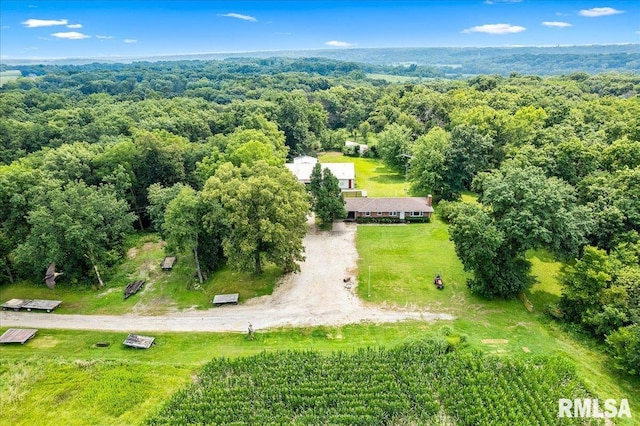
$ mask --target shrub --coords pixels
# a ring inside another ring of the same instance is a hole
[[[634,324],[634,325],[623,327],[610,334],[606,339],[610,352],[613,357],[616,368],[623,370],[632,375],[640,375],[640,324]]]

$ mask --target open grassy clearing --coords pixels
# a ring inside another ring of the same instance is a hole
[[[413,322],[400,324],[377,325],[371,324],[262,331],[258,329],[252,342],[239,333],[155,333],[156,343],[150,350],[138,350],[122,346],[126,333],[60,330],[40,330],[35,337],[24,345],[0,345],[0,402],[3,408],[3,416],[11,418],[14,425],[40,424],[45,425],[122,425],[139,424],[154,412],[167,397],[192,381],[196,372],[207,362],[216,357],[236,357],[283,350],[315,350],[321,353],[330,353],[336,350],[352,351],[358,348],[382,345],[394,345],[438,334],[441,326]],[[95,347],[96,342],[108,342],[110,347]],[[86,415],[87,408],[98,404],[99,408],[91,408],[91,415]],[[131,394],[131,403],[125,398]],[[138,399],[142,393],[144,400]]]
[[[377,159],[345,156],[341,153],[333,152],[328,152],[318,156],[319,162],[331,162],[338,163],[353,162],[355,166],[356,184],[356,189],[365,189],[369,197],[402,197],[412,195],[407,192],[409,189],[409,185],[405,183],[404,175],[398,172]]]
[[[82,284],[70,284],[62,275],[55,289],[51,290],[42,283],[31,283],[25,282],[0,286],[0,300],[5,301],[13,298],[28,299],[51,299],[63,301],[62,305],[56,309],[56,313],[93,314],[120,314],[131,312],[152,315],[158,315],[171,311],[189,309],[206,309],[211,307],[211,301],[215,294],[234,292],[240,294],[240,304],[248,298],[271,294],[282,270],[267,266],[264,273],[260,276],[254,274],[235,272],[225,266],[210,275],[200,288],[196,289],[195,265],[193,259],[189,254],[179,255],[173,270],[169,272],[160,270],[161,260],[166,256],[165,245],[156,234],[137,234],[131,237],[127,245],[126,259],[107,273],[105,278],[106,286],[101,289]],[[145,280],[145,284],[139,292],[125,300],[123,295],[127,284],[136,280]]]
[[[6,83],[10,81],[16,80],[18,78],[22,76],[22,75],[21,71],[17,70],[9,70],[5,71],[0,71],[0,87],[1,87]]]
[[[428,80],[427,78],[407,76],[394,75],[388,74],[370,73],[366,74],[367,78],[387,81],[387,82],[392,83],[400,83],[415,82],[419,82],[424,80]]]

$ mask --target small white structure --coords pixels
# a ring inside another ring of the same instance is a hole
[[[338,179],[339,187],[344,190],[353,189],[355,188],[355,167],[354,163],[320,163],[322,170],[329,169],[334,176]],[[316,158],[307,156],[293,158],[293,163],[288,163],[284,165],[295,175],[299,182],[306,184],[309,183],[314,166],[318,162]]]
[[[357,153],[362,156],[369,148],[367,144],[360,144],[354,141],[352,141],[346,140],[344,146],[347,148],[356,148]]]
[[[305,155],[306,156],[301,156],[293,158],[293,164],[310,164],[314,165],[318,162],[317,158]]]

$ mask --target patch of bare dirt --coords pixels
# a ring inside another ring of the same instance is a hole
[[[507,344],[509,341],[506,339],[483,339],[480,341],[484,344]]]
[[[127,258],[130,259],[135,259],[138,253],[138,249],[135,247],[131,247],[127,252]]]

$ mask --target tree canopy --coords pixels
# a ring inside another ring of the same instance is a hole
[[[479,205],[463,204],[454,209],[451,220],[451,236],[456,245],[456,251],[466,270],[474,272],[474,277],[469,283],[470,289],[486,296],[513,297],[533,283],[529,275],[530,265],[525,256],[527,250],[543,247],[565,256],[577,255],[579,249],[586,241],[585,237],[590,229],[591,223],[586,208],[576,205],[574,192],[569,185],[555,178],[547,178],[541,169],[534,167],[519,168],[511,164],[505,164],[502,169],[479,176],[474,185],[480,192]]]
[[[264,259],[288,271],[298,271],[300,266],[295,262],[304,260],[302,240],[306,232],[306,217],[309,210],[309,202],[304,188],[287,169],[270,165],[259,159],[251,168],[244,165],[236,167],[229,163],[220,166],[213,177],[206,182],[203,197],[207,200],[218,200],[224,209],[230,233],[224,237],[222,244],[230,266],[238,269],[262,272]]]

